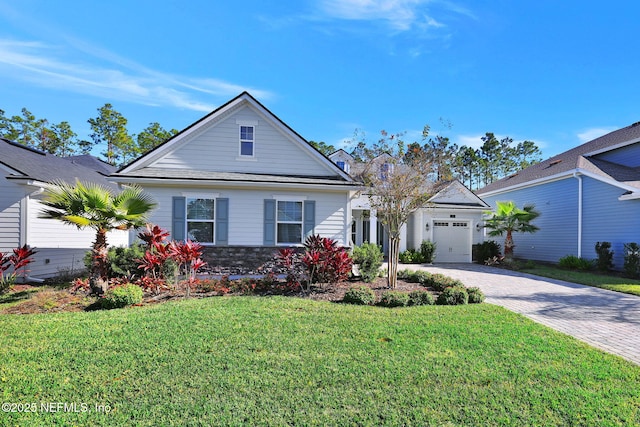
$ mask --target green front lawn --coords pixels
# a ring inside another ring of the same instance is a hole
[[[640,280],[637,280],[615,276],[603,274],[591,271],[580,271],[563,269],[557,266],[549,265],[536,264],[534,268],[524,268],[522,271],[546,277],[607,289],[611,290],[640,296]]]
[[[220,297],[109,311],[36,315],[0,315],[0,391],[3,403],[35,404],[36,413],[0,413],[0,425],[134,425],[138,426],[181,425],[549,425],[640,425],[640,368],[499,307],[487,304],[463,306],[429,306],[395,309],[347,305],[281,297]],[[54,406],[56,413],[42,412],[58,402],[68,406]]]

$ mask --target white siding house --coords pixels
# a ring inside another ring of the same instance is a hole
[[[249,94],[244,92],[185,129],[160,146],[110,176],[110,180],[122,184],[137,183],[156,199],[158,206],[151,217],[152,222],[169,231],[173,239],[193,239],[207,247],[209,253],[222,254],[221,248],[252,248],[271,256],[277,247],[301,246],[306,236],[316,234],[334,239],[344,246],[349,246],[350,196],[355,187],[352,178],[321,154],[303,138]]]
[[[86,182],[96,182],[103,185],[112,186],[105,178],[104,172],[109,170],[108,166],[98,162],[96,168],[87,167],[80,164],[83,160],[66,159],[47,154],[4,139],[0,139],[0,252],[6,253],[26,244],[37,251],[33,263],[29,265],[30,275],[36,278],[44,278],[54,276],[72,270],[78,271],[84,269],[83,256],[90,249],[96,234],[90,230],[79,230],[56,220],[42,219],[38,217],[43,206],[39,203],[44,187],[55,181],[60,180],[73,183],[76,179]],[[108,244],[115,246],[127,245],[129,241],[128,232],[119,231],[108,234]]]
[[[436,243],[435,262],[450,263],[457,262],[472,263],[472,246],[484,242],[482,227],[483,212],[490,207],[482,200],[457,180],[448,182],[440,183],[426,205],[412,213],[407,223],[401,230],[400,251],[411,249],[419,249],[423,241],[431,241]],[[360,194],[354,197],[351,204],[352,220],[350,237],[352,244],[359,245],[366,241],[381,245],[386,254],[388,245],[386,233],[377,218],[377,212],[370,207],[369,196],[365,194]],[[343,150],[338,150],[328,157],[341,168],[356,173],[365,167]]]

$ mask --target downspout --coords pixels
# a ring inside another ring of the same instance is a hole
[[[32,197],[43,193],[45,188],[41,187],[36,190],[26,195],[21,201],[21,226],[22,232],[20,236],[20,246],[28,245],[29,237],[29,206],[30,201]],[[23,283],[43,283],[44,279],[32,277],[28,274],[19,278]],[[29,185],[34,185],[33,183],[29,182]]]
[[[583,182],[582,177],[577,173],[579,172],[574,172],[572,176],[578,180],[578,227],[577,246],[578,244],[577,251],[577,256],[580,257],[582,256],[581,251],[582,245],[583,211]]]

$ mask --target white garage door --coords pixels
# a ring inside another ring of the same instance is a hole
[[[437,220],[433,222],[433,237],[436,244],[436,253],[435,262],[471,262],[471,241],[470,224],[468,221],[444,220]]]

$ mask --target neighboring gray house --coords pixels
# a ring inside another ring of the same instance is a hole
[[[5,139],[0,138],[0,252],[6,253],[17,247],[27,244],[37,250],[34,263],[30,264],[31,276],[43,278],[57,275],[61,270],[84,269],[83,256],[90,249],[95,237],[95,232],[91,230],[80,230],[56,220],[38,218],[42,206],[39,201],[46,186],[59,179],[73,184],[77,180],[85,182],[94,182],[117,189],[115,185],[106,181],[105,175],[114,171],[113,167],[90,156],[80,156],[72,158],[60,158]],[[118,231],[108,234],[109,245],[127,245],[129,241],[127,232]]]
[[[169,231],[173,239],[193,239],[204,245],[210,264],[243,263],[250,258],[270,259],[278,247],[301,246],[305,238],[312,233],[337,240],[340,245],[348,246],[351,220],[350,201],[356,186],[351,177],[313,147],[303,138],[248,93],[244,92],[188,127],[158,147],[111,175],[110,180],[123,184],[137,183],[154,197],[159,205],[149,220]]]
[[[596,258],[595,245],[598,241],[612,242],[615,268],[621,269],[624,261],[623,243],[640,242],[640,121],[600,137],[493,183],[477,192],[486,202],[495,207],[496,201],[514,201],[521,207],[526,204],[533,204],[542,215],[534,222],[541,230],[534,234],[519,234],[514,236],[515,256],[528,259],[555,262],[565,255],[573,255],[590,259]]]
[[[401,231],[400,250],[419,249],[422,242],[428,240],[436,243],[435,262],[472,262],[472,246],[483,241],[482,223],[484,210],[490,209],[487,204],[457,180],[439,184],[435,189],[435,193],[424,207],[412,213],[406,225]],[[352,216],[351,237],[352,244],[360,245],[364,242],[374,242],[382,246],[386,250],[387,244],[386,233],[377,219],[376,212],[370,206],[367,194],[362,194],[352,200],[351,207]],[[355,175],[362,170],[363,166],[341,148],[328,157],[342,169]],[[381,171],[393,173],[392,169],[385,167],[384,155],[379,158]]]

